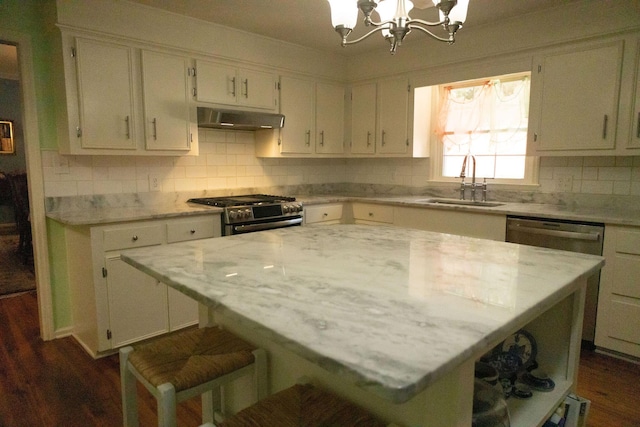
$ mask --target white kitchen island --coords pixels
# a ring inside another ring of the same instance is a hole
[[[600,257],[438,233],[381,226],[338,225],[298,227],[123,251],[121,259],[208,306],[209,318],[268,350],[270,359],[270,392],[276,392],[305,376],[363,406],[387,420],[408,426],[471,426],[474,361],[523,326],[537,338],[539,363],[557,383],[553,392],[538,393],[530,400],[509,399],[512,426],[539,426],[569,391],[575,391],[586,278],[598,271],[605,261]],[[247,403],[232,389],[229,393],[237,407]]]

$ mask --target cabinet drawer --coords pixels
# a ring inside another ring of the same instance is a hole
[[[216,226],[219,231],[220,227],[219,221],[216,221],[217,215],[214,215],[205,217],[194,219],[176,221],[167,223],[167,241],[169,243],[215,237],[216,235]]]
[[[640,232],[624,231],[619,231],[616,236],[616,252],[636,255],[640,255]]]
[[[320,206],[306,207],[304,215],[306,224],[318,223],[325,222],[333,222],[337,223],[341,221],[343,212],[343,206],[340,202],[340,204],[329,204]]]
[[[104,230],[103,235],[103,243],[105,251],[154,245],[162,244],[163,238],[163,231],[161,224],[142,225],[124,227]]]
[[[617,298],[611,301],[612,311],[611,325],[608,336],[635,344],[640,344],[640,300],[636,300],[624,298],[618,300]]]
[[[373,204],[365,204],[359,203],[353,205],[353,211],[354,219],[357,220],[387,223],[393,223],[394,219],[392,206],[379,205]]]

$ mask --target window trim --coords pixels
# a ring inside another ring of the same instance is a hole
[[[438,90],[432,90],[431,105],[431,129],[435,129],[436,125],[440,88],[450,86],[457,87],[466,87],[479,85],[489,80],[500,78],[499,79],[513,80],[518,79],[530,72],[526,72],[512,73],[490,77],[485,77],[461,81],[430,85],[430,86]],[[431,132],[430,139],[430,163],[429,182],[455,183],[459,182],[460,177],[448,177],[442,176],[443,156],[443,145],[434,132]],[[525,174],[523,179],[502,179],[486,178],[492,184],[523,186],[539,186],[539,157],[525,154]],[[531,120],[529,120],[528,127],[531,123]]]

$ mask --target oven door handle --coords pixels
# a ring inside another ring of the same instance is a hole
[[[532,234],[542,235],[572,239],[578,240],[595,241],[599,241],[601,236],[598,232],[593,233],[573,232],[569,231],[553,230],[523,226],[519,226],[509,225],[509,230],[525,233]]]
[[[242,225],[233,226],[234,232],[242,233],[266,230],[285,227],[290,226],[298,225],[302,224],[303,219],[300,217],[296,218],[279,221],[254,224]]]

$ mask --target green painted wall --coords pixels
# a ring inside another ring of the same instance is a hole
[[[59,54],[59,30],[55,27],[56,17],[56,0],[0,0],[0,19],[1,27],[0,34],[18,33],[22,36],[28,36],[31,43],[33,68],[40,141],[37,142],[42,150],[57,150],[56,109],[66,107],[56,102],[54,67],[60,65]],[[65,241],[61,226],[52,221],[47,221],[51,274],[52,298],[55,331],[72,325],[68,285],[66,261],[64,254]],[[27,145],[33,141],[25,141]],[[2,40],[8,42],[12,40]]]
[[[54,328],[57,330],[61,328],[70,327],[73,320],[70,305],[70,298],[68,284],[68,272],[66,258],[66,240],[64,234],[64,226],[61,224],[52,220],[47,220],[47,226],[49,242],[49,255],[50,271],[52,287],[52,303],[54,311]]]

